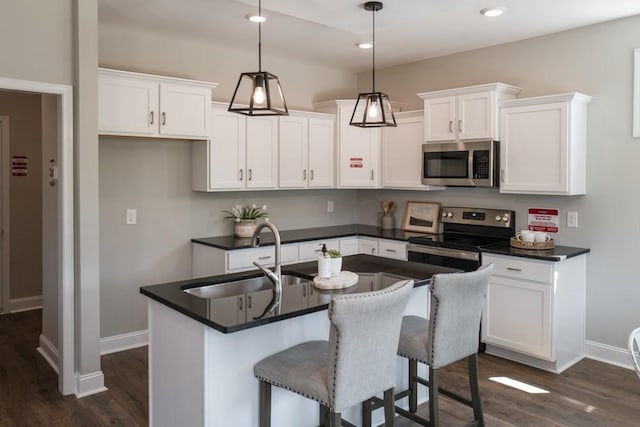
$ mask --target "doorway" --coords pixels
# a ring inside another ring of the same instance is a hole
[[[38,82],[0,78],[0,89],[42,95],[52,95],[55,100],[57,115],[57,134],[55,140],[57,155],[57,168],[58,178],[56,187],[57,211],[57,269],[57,291],[52,303],[55,307],[57,330],[57,352],[58,388],[63,395],[74,394],[76,390],[75,373],[75,344],[74,321],[75,314],[74,293],[74,239],[73,226],[74,222],[73,201],[73,92],[72,86]],[[6,166],[8,159],[8,154],[3,151],[2,162]],[[4,308],[7,303],[4,288],[2,302]],[[6,167],[2,167],[3,177],[9,172]],[[6,189],[2,188],[2,197],[5,197]],[[9,181],[3,178],[3,187]],[[3,258],[2,275],[5,271]],[[6,207],[3,202],[3,212]]]

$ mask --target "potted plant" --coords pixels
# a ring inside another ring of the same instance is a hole
[[[332,249],[327,252],[330,258],[330,271],[332,276],[337,276],[341,272],[342,264],[342,255],[340,251],[335,249]]]
[[[266,212],[267,206],[265,205],[259,207],[255,204],[252,204],[244,206],[240,205],[235,205],[229,210],[221,211],[227,214],[224,219],[230,219],[234,221],[234,235],[238,237],[252,237],[257,227],[257,219],[263,219],[268,222],[268,213]]]

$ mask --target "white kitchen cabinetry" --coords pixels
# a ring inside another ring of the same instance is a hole
[[[374,238],[366,237],[358,237],[358,253],[362,254],[373,255],[375,256],[378,255],[378,239]]]
[[[587,105],[592,97],[578,93],[567,94],[503,101],[500,108],[501,144],[501,175],[500,193],[508,193],[563,195],[577,195],[586,194],[586,135]]]
[[[433,190],[443,189],[446,187],[432,186],[422,184],[422,145],[424,141],[424,111],[416,111],[402,112],[395,114],[397,127],[384,127],[382,131],[382,184],[383,188],[406,189]]]
[[[212,96],[212,89],[216,87],[216,83],[203,82],[100,68],[98,74],[98,134],[107,135],[162,137],[197,139],[204,139],[208,137],[208,122],[207,117]]]
[[[329,115],[309,113],[291,112],[289,116],[279,117],[279,188],[332,188],[334,184],[333,172],[334,140],[334,117]]]
[[[424,100],[424,140],[428,142],[433,141],[447,141],[485,139],[499,140],[498,111],[498,101],[516,98],[521,88],[501,83],[490,83],[481,85],[422,93],[417,94]]]
[[[337,162],[338,188],[376,188],[380,186],[380,157],[381,133],[379,128],[362,128],[349,125],[356,102],[355,100],[337,100],[318,103],[314,103],[314,110],[322,112],[336,114],[336,120]]]
[[[271,189],[276,188],[278,160],[278,120],[273,117],[248,117],[227,111],[227,104],[213,103],[210,114],[210,132],[208,141],[196,141],[192,143],[192,188],[197,191],[229,191],[249,189]]]
[[[557,373],[562,371],[583,358],[586,292],[586,254],[561,261],[545,261],[483,253],[483,265],[494,263],[494,272],[490,280],[482,319],[482,341],[487,344],[487,353],[499,356]]]
[[[378,256],[407,261],[407,252],[406,247],[407,243],[405,242],[393,240],[380,239],[378,242]]]

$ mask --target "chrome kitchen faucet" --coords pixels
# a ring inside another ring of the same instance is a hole
[[[259,236],[262,229],[266,227],[270,229],[274,234],[275,256],[275,264],[273,272],[256,261],[252,263],[259,268],[274,285],[273,296],[272,300],[261,315],[256,317],[255,319],[260,319],[272,312],[274,312],[280,308],[282,296],[282,283],[281,264],[280,260],[281,256],[281,241],[278,229],[271,222],[262,222],[257,227],[252,237],[251,246],[255,247],[259,246]],[[273,314],[278,314],[277,312]]]

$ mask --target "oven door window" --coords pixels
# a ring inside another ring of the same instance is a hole
[[[423,152],[423,166],[424,178],[469,178],[469,151],[447,151],[443,152]]]
[[[465,271],[476,271],[479,267],[479,262],[477,261],[439,255],[421,253],[423,252],[408,251],[407,253],[408,261],[418,262],[421,263],[453,268]]]

